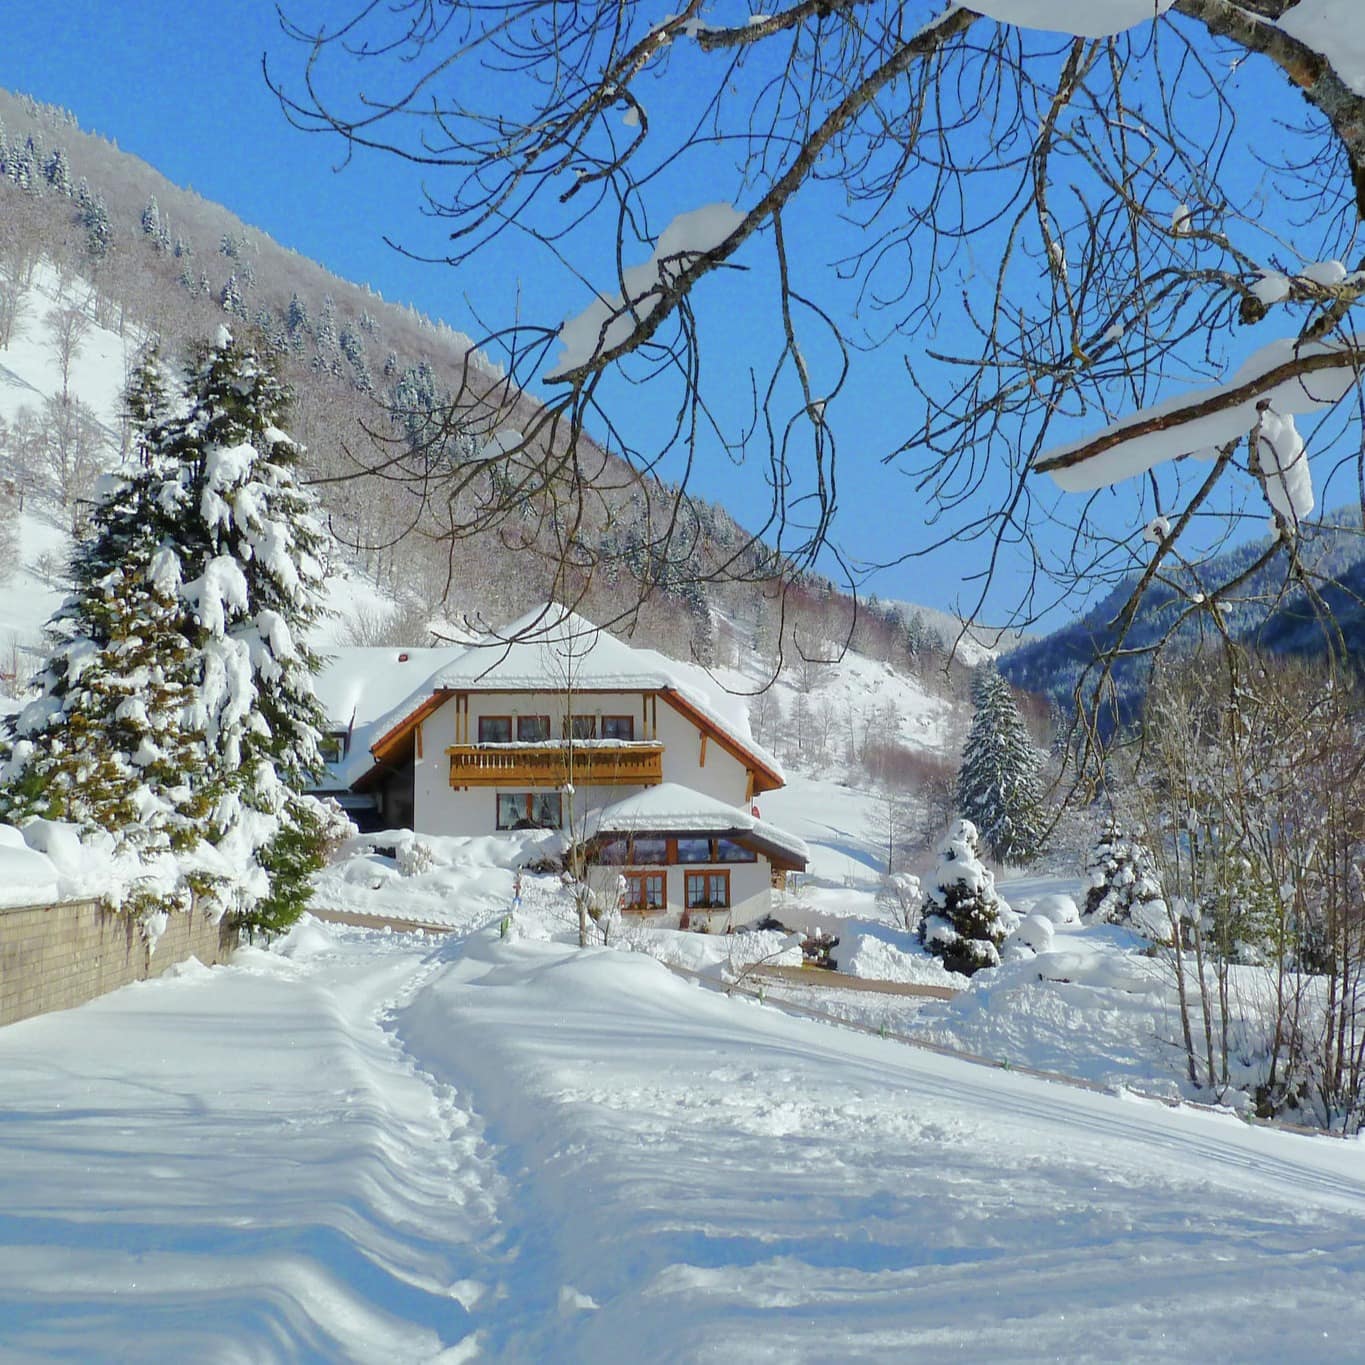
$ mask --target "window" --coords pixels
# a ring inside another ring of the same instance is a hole
[[[668,850],[668,840],[662,836],[637,836],[633,840],[633,862],[646,865],[667,865],[669,861]]]
[[[576,740],[591,740],[597,737],[597,717],[593,715],[573,715],[571,719],[571,725],[566,721],[566,736]]]
[[[634,717],[630,715],[603,715],[602,720],[602,738],[606,740],[633,741],[634,737]]]
[[[685,886],[685,900],[687,909],[721,909],[730,907],[730,883],[728,870],[686,873]]]
[[[509,743],[512,738],[512,720],[510,716],[480,716],[478,722],[478,740],[479,744],[492,743]]]
[[[516,737],[519,742],[548,742],[550,731],[550,723],[548,715],[523,715],[516,718]]]
[[[324,763],[333,764],[341,762],[346,755],[347,746],[346,741],[347,737],[345,731],[334,731],[319,737],[318,746],[320,755]]]
[[[496,829],[507,830],[534,828],[559,828],[562,824],[562,796],[558,792],[500,793],[496,794]]]
[[[626,886],[623,909],[642,911],[662,910],[665,905],[664,883],[666,874],[660,873],[629,872],[622,875]]]
[[[598,844],[595,856],[595,860],[598,864],[608,866],[622,866],[630,862],[629,851],[629,840],[625,837],[617,837],[604,840]]]
[[[713,861],[711,853],[711,841],[707,838],[699,838],[679,837],[676,841],[676,861],[681,864],[692,863],[708,863]]]
[[[758,855],[754,850],[731,840],[722,838],[716,841],[716,854],[715,861],[720,862],[733,863],[756,862]]]

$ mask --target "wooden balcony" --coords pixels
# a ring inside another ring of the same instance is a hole
[[[563,743],[458,745],[448,748],[451,787],[558,788],[570,780],[568,746]],[[662,783],[662,743],[588,741],[574,743],[572,780],[575,785],[610,786],[647,786]]]

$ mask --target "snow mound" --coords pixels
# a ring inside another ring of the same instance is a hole
[[[1032,913],[1023,917],[1018,925],[1006,940],[1004,948],[1011,957],[1022,954],[1030,957],[1049,952],[1053,946],[1054,929],[1052,920],[1045,915]]]
[[[962,986],[966,979],[945,970],[939,960],[925,952],[914,940],[912,935],[879,928],[874,931],[845,930],[840,933],[840,944],[832,953],[838,972],[861,979],[898,983],[943,986]]]
[[[57,899],[59,872],[52,860],[40,851],[28,847],[20,831],[9,825],[0,825],[0,906],[15,906],[39,904]]]
[[[1046,919],[1054,926],[1079,925],[1081,921],[1080,912],[1073,897],[1063,893],[1050,893],[1038,897],[1030,902],[1021,904],[1020,908],[1030,916],[1040,916]]]
[[[311,915],[304,914],[288,933],[272,945],[272,950],[278,955],[294,961],[305,961],[333,949],[335,940],[328,926]]]

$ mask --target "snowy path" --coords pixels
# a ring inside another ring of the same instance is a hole
[[[427,1067],[476,1094],[491,1136],[518,1158],[518,1216],[539,1228],[536,1310],[490,1340],[499,1359],[746,1360],[936,1359],[949,1349],[973,1358],[1309,1358],[1328,1351],[1352,1355],[1365,1327],[1365,1165],[1361,1145],[1248,1129],[1234,1120],[1068,1089],[804,1022],[688,987],[640,957],[475,943],[397,1017],[398,1034]],[[545,1301],[558,1284],[568,1304],[583,1294],[599,1307],[550,1315]],[[441,1044],[453,1021],[463,1043],[457,1053]]]
[[[644,956],[495,938],[427,940],[312,924],[295,936],[291,959],[248,952],[237,966],[134,987],[89,1007],[0,1030],[0,1360],[463,1360],[561,1362],[1014,1359],[1300,1359],[1356,1356],[1365,1330],[1365,1151],[1360,1144],[1249,1129],[1234,1120],[1055,1086],[794,1018],[687,985]]]
[[[495,1204],[502,1191],[471,1117],[455,1096],[418,1076],[380,1025],[388,1004],[421,985],[427,949],[423,941],[372,934],[365,943],[328,945],[317,928],[297,942],[295,960],[247,950],[236,966],[131,987],[86,1007],[0,1029],[0,1359],[271,1361],[285,1359],[400,1361],[425,1359],[468,1335],[468,1311],[483,1287],[470,1273],[497,1256]]]

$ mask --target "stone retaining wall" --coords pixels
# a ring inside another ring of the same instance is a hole
[[[134,981],[156,976],[192,955],[208,965],[230,958],[238,934],[225,924],[213,924],[203,912],[173,913],[154,953],[150,953],[137,925],[127,918],[102,909],[97,901],[87,900],[48,905],[0,908],[0,1026],[38,1014],[76,1006]]]

